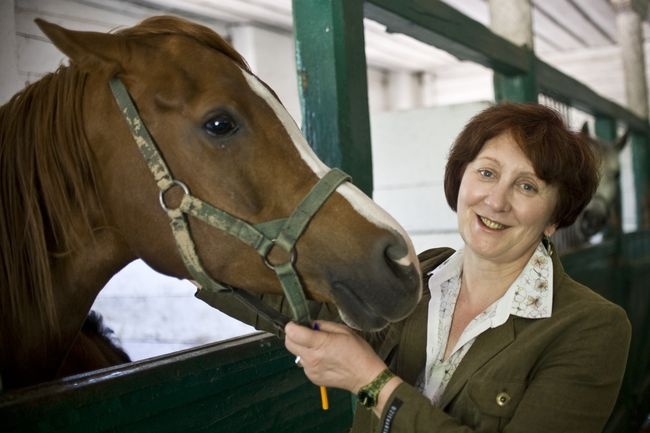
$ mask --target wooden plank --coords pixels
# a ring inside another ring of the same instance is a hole
[[[286,431],[303,432],[326,431],[346,431],[351,421],[350,393],[338,390],[329,390],[331,409],[326,412],[321,410],[319,389],[307,380],[302,370],[295,367],[292,357],[278,340],[265,334],[258,334],[148,360],[78,376],[0,395],[0,423],[4,432],[105,432],[109,431],[156,432],[247,432]]]
[[[362,0],[293,0],[294,30],[296,41],[296,60],[303,121],[303,133],[320,158],[328,165],[339,167],[352,176],[354,183],[368,195],[372,194],[372,167],[365,53],[364,48]]]

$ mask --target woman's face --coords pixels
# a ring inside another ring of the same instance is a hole
[[[462,177],[457,204],[457,213],[460,233],[466,245],[466,249],[485,259],[500,263],[526,262],[538,244],[543,233],[550,236],[555,230],[555,226],[550,220],[558,198],[557,188],[547,184],[536,176],[533,165],[509,133],[504,133],[487,141],[475,159],[468,164]]]

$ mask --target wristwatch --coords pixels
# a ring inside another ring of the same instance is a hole
[[[394,374],[387,368],[380,373],[375,379],[358,390],[357,397],[360,404],[367,408],[372,408],[376,406],[380,392],[389,380],[394,377]]]

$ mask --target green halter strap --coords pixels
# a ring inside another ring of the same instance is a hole
[[[258,298],[243,290],[218,282],[211,278],[204,269],[198,256],[190,231],[186,215],[191,215],[237,238],[257,251],[266,265],[276,273],[292,312],[293,320],[303,324],[309,324],[311,320],[309,311],[302,286],[294,267],[295,257],[295,245],[311,219],[329,197],[343,182],[350,181],[350,177],[339,169],[334,168],[316,183],[290,216],[286,218],[253,225],[207,203],[191,195],[187,186],[179,180],[174,179],[154,141],[140,117],[127,89],[118,78],[112,78],[109,83],[116,101],[128,125],[132,135],[152,174],[160,190],[159,199],[161,206],[169,216],[171,228],[180,254],[188,271],[200,287],[198,297],[203,290],[216,293],[229,292],[243,303],[271,321],[280,331],[289,319],[263,304]],[[175,186],[181,188],[184,194],[178,208],[168,208],[164,201],[164,193]],[[286,263],[272,264],[268,259],[268,254],[276,246],[285,251],[290,258]]]

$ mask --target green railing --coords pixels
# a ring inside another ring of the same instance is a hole
[[[322,411],[319,389],[306,380],[303,371],[294,365],[293,358],[278,339],[264,335],[254,335],[148,360],[128,364],[16,391],[0,394],[0,432],[41,433],[155,432],[184,433],[189,432],[242,433],[283,432],[323,433],[344,432],[351,423],[350,393],[329,389],[330,410]]]

